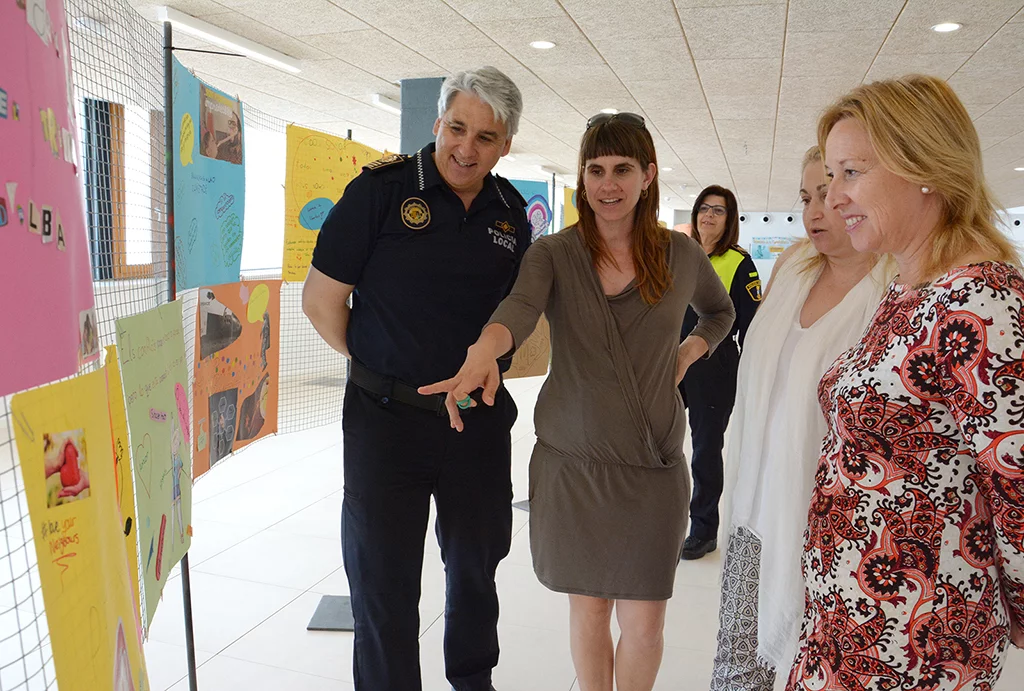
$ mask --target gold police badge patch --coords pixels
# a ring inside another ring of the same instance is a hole
[[[411,229],[416,230],[420,230],[426,227],[430,222],[430,212],[428,206],[423,200],[414,197],[406,200],[401,207],[401,215],[404,224]]]
[[[754,280],[746,285],[746,289],[753,301],[760,302],[762,298],[761,284],[761,280]]]
[[[516,231],[515,227],[507,221],[497,221],[495,225],[497,229],[505,233],[514,235]]]

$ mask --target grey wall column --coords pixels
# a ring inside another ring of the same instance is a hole
[[[689,224],[691,220],[691,213],[689,209],[682,210],[678,209],[673,209],[673,227],[682,224]]]
[[[443,77],[429,78],[406,79],[401,81],[401,122],[400,153],[411,155],[434,140],[433,127],[437,118],[437,104]]]

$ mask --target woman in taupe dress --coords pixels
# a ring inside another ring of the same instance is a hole
[[[482,387],[482,402],[491,405],[501,380],[496,359],[509,354],[530,335],[543,311],[551,325],[552,367],[538,398],[535,414],[537,440],[530,467],[530,537],[536,575],[547,588],[569,594],[571,651],[581,691],[612,691],[614,677],[621,691],[650,691],[662,658],[665,605],[672,592],[679,547],[686,531],[690,483],[682,447],[686,426],[678,385],[689,365],[713,350],[729,331],[735,316],[732,302],[699,244],[686,236],[658,227],[658,169],[653,142],[641,116],[626,113],[591,117],[581,143],[579,179],[580,221],[559,233],[538,239],[526,253],[514,289],[498,308],[454,378],[421,389],[422,394],[446,392],[453,428],[464,428],[458,411],[476,404],[468,395]],[[679,335],[686,308],[690,303],[701,317],[697,327],[681,345]],[[616,651],[609,626],[614,606],[622,633]]]

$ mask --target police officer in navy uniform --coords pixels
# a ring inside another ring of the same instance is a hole
[[[510,290],[531,237],[523,198],[508,181],[489,173],[501,156],[508,154],[522,111],[522,96],[513,82],[499,70],[487,67],[450,76],[442,85],[433,142],[412,156],[392,155],[369,165],[350,185],[322,225],[303,295],[303,309],[326,342],[352,361],[344,403],[344,496],[342,514],[342,546],[355,621],[354,676],[357,691],[420,691],[418,642],[421,571],[431,495],[437,508],[436,532],[447,576],[444,649],[447,677],[455,691],[489,691],[492,668],[498,663],[496,567],[509,551],[512,525],[511,431],[518,409],[503,386],[493,406],[460,401],[474,421],[460,433],[451,427],[444,396],[421,396],[416,388],[454,376],[496,306]]]
[[[690,504],[690,532],[681,551],[681,560],[696,560],[717,549],[717,535],[719,528],[719,504],[724,482],[723,448],[725,435],[735,402],[740,351],[747,331],[761,300],[761,283],[753,259],[739,245],[739,213],[735,196],[729,189],[714,185],[703,189],[695,201],[691,216],[691,236],[701,244],[733,301],[736,317],[731,333],[708,358],[699,360],[690,367],[680,385],[680,390],[687,408],[693,449],[692,461],[693,495]],[[691,308],[687,310],[680,338],[685,339],[697,324],[697,316]]]

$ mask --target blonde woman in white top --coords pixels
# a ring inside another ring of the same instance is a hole
[[[723,513],[729,542],[724,569],[720,624],[711,691],[768,691],[773,688],[776,668],[788,669],[796,649],[803,608],[803,583],[800,566],[809,499],[826,424],[817,402],[817,382],[836,357],[858,341],[879,303],[888,281],[885,265],[875,255],[854,250],[840,215],[824,205],[828,184],[818,147],[813,147],[804,155],[801,195],[806,238],[786,250],[777,261],[761,307],[750,326],[739,368],[737,406],[732,425],[726,469],[726,509]]]

